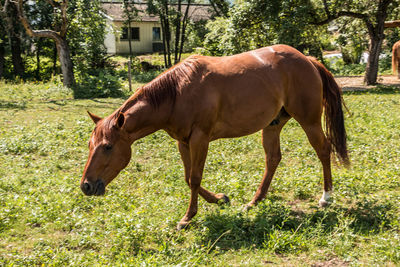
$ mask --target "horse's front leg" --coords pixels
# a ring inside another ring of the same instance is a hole
[[[191,137],[189,141],[190,161],[190,166],[189,179],[188,183],[191,191],[191,195],[190,199],[189,206],[183,218],[179,222],[177,227],[179,230],[185,228],[190,222],[192,218],[196,215],[198,207],[198,195],[201,187],[201,183],[203,171],[207,155],[209,143],[209,137],[201,131],[199,130],[197,131],[193,131]]]
[[[190,177],[191,165],[190,152],[189,145],[182,142],[178,142],[178,146],[181,157],[183,162],[185,174],[185,180],[189,187],[190,187]],[[221,193],[216,194],[208,190],[201,186],[200,185],[199,194],[209,203],[220,203],[222,204],[229,203],[229,199],[225,194]]]

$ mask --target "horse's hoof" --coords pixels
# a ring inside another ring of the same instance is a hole
[[[217,196],[219,199],[217,203],[217,204],[222,205],[226,204],[230,204],[230,200],[229,197],[222,193],[218,194],[217,195]]]
[[[332,202],[331,196],[332,192],[333,191],[324,192],[326,191],[324,191],[322,196],[320,200],[319,201],[319,206],[324,207],[325,207],[329,206]]]
[[[243,209],[243,212],[247,212],[251,210],[255,205],[255,204],[250,203],[246,205],[245,205]]]
[[[319,206],[322,207],[326,207],[330,205],[332,203],[330,202],[329,202],[323,199],[320,199],[319,202]]]
[[[177,226],[177,230],[180,231],[186,229],[190,228],[189,227],[190,222],[179,222]]]

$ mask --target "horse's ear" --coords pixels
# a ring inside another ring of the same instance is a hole
[[[99,117],[88,111],[87,112],[92,120],[94,120],[92,121],[96,124],[101,120],[103,119]]]
[[[115,120],[115,126],[118,128],[122,128],[125,122],[125,116],[123,112],[119,112],[119,113],[116,119]]]

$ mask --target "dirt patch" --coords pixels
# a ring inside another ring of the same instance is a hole
[[[364,76],[336,76],[335,79],[341,87],[342,87],[343,91],[366,90],[375,88],[377,86],[375,85],[371,86],[367,86],[363,84],[363,82]],[[389,75],[385,75],[383,76],[379,76],[377,80],[378,83],[383,85],[390,86],[396,86],[400,88],[400,79],[397,78],[397,76]]]

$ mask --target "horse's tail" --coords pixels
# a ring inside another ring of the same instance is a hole
[[[349,165],[349,161],[346,138],[347,138],[344,122],[344,117],[342,107],[344,104],[342,97],[342,90],[336,82],[333,76],[325,67],[325,66],[316,59],[312,57],[308,57],[312,64],[316,67],[320,74],[323,84],[323,101],[325,121],[325,127],[326,135],[331,145],[331,150],[344,165]]]
[[[392,51],[392,71],[395,76],[398,72],[398,66],[399,62],[398,61],[397,52],[398,48],[397,43],[393,46]]]

